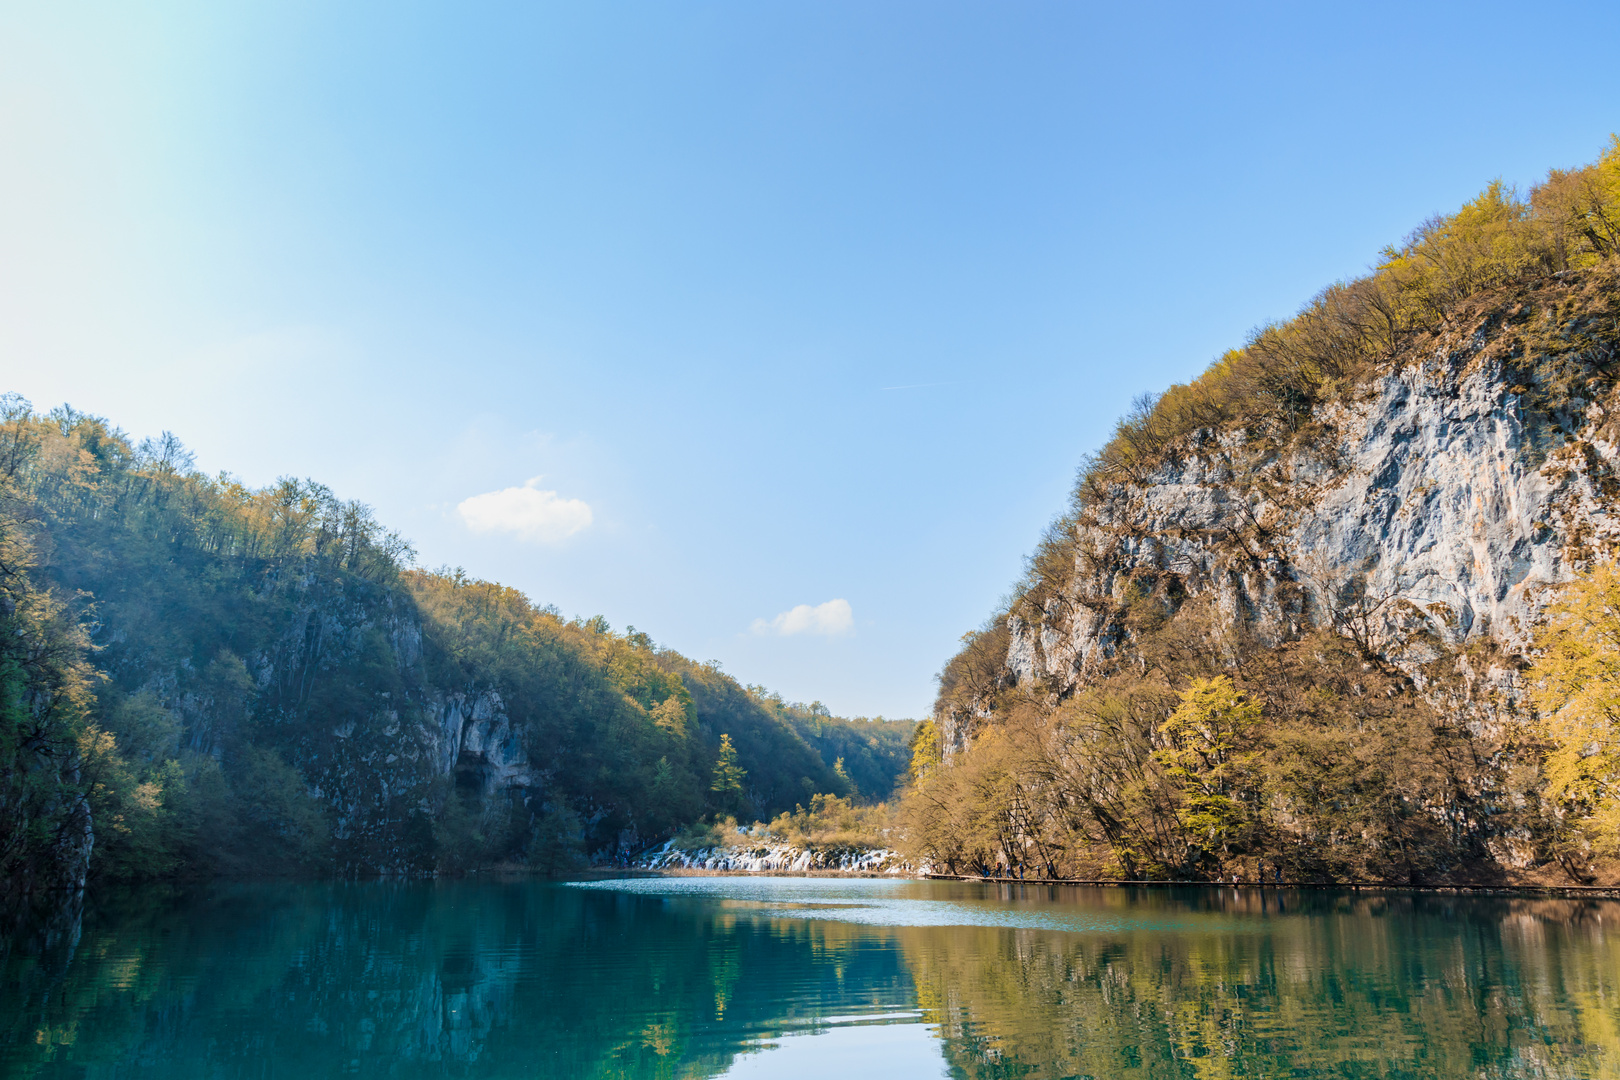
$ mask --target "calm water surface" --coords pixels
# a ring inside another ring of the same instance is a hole
[[[837,1080],[859,1077],[1620,1077],[1620,903],[1198,889],[1118,890],[871,880],[727,877],[624,880],[571,885],[496,881],[222,886],[192,897],[140,893],[100,905],[44,949],[20,940],[6,954],[0,988],[0,1074],[9,1077],[809,1077]]]

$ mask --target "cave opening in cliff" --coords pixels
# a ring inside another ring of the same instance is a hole
[[[454,782],[457,793],[466,796],[479,796],[488,789],[491,772],[491,767],[485,755],[473,751],[463,750],[458,756],[454,772]]]

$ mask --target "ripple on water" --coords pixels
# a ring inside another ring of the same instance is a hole
[[[1121,904],[1111,908],[1077,906],[1072,900],[1058,899],[1049,887],[925,882],[897,879],[727,876],[707,877],[629,878],[569,883],[569,887],[648,896],[715,902],[733,910],[752,910],[769,917],[834,920],[872,926],[917,927],[985,927],[1050,930],[1079,933],[1200,932],[1231,923],[1232,916],[1223,912],[1167,912],[1161,909],[1133,910]],[[1093,893],[1120,893],[1116,890],[1089,890]]]

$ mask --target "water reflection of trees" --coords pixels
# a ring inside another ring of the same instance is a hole
[[[70,964],[51,956],[11,956],[0,993],[0,1074],[23,1076],[327,1076],[334,1072],[396,1077],[510,1075],[673,1078],[712,1076],[783,1031],[813,1027],[826,1015],[910,1001],[910,982],[892,945],[851,927],[762,919],[756,912],[554,887],[368,884],[359,886],[226,888],[201,901],[88,918]]]
[[[832,1017],[922,1006],[957,1074],[966,1077],[1597,1076],[1620,1068],[1620,904],[1220,890],[1089,890],[1007,887],[1001,897],[1028,922],[1090,926],[1085,932],[988,926],[881,927],[789,916],[770,904],[632,895],[544,886],[469,884],[226,887],[196,901],[123,902],[117,918],[90,913],[77,940],[58,934],[54,953],[10,956],[0,984],[0,1073],[9,1076],[396,1076],[708,1077],[781,1033],[816,1029]],[[917,895],[974,902],[987,898],[977,886],[918,886]]]
[[[1615,905],[1574,901],[1487,901],[1406,896],[1291,896],[1276,910],[1276,893],[1215,893],[1214,906],[1236,914],[1273,916],[1112,934],[973,928],[896,930],[928,1021],[938,1025],[951,1064],[967,1077],[1186,1077],[1369,1076],[1570,1077],[1612,1074],[1620,1061],[1620,960]],[[1178,905],[1160,895],[1160,910],[1172,917]],[[1184,911],[1208,911],[1208,897]],[[1093,902],[1131,903],[1119,894]]]

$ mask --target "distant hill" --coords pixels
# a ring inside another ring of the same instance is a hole
[[[865,800],[884,801],[893,795],[911,760],[911,741],[917,726],[913,720],[888,720],[880,716],[875,718],[836,718],[819,701],[810,704],[790,703],[761,687],[749,686],[749,690],[757,702],[786,722],[831,765],[844,783],[855,795]]]

